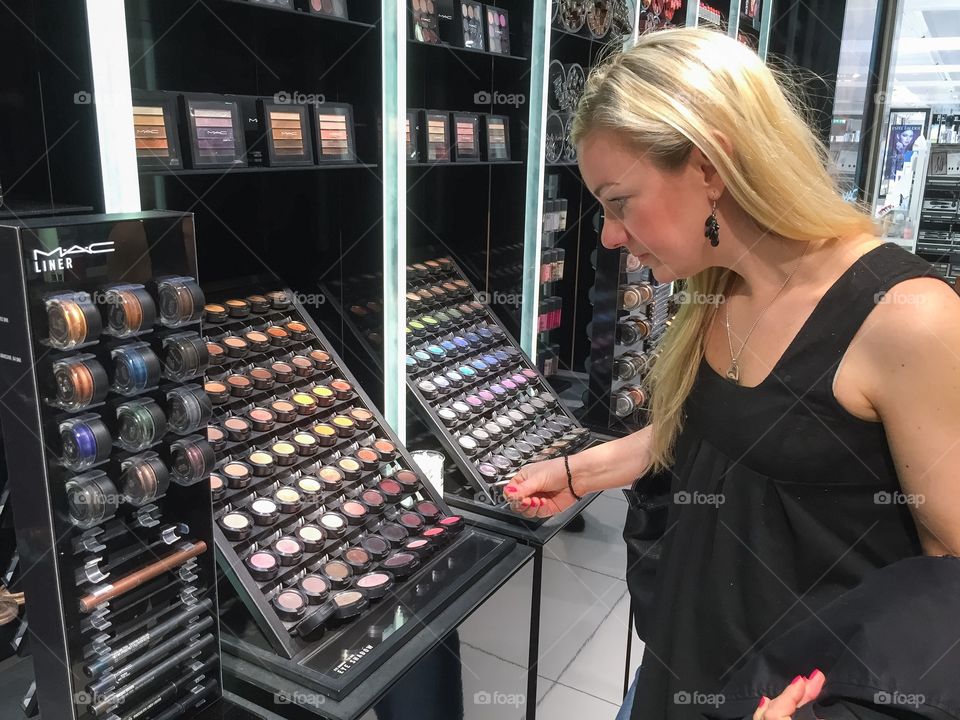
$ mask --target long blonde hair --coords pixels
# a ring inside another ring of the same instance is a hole
[[[732,198],[764,231],[793,240],[810,241],[872,232],[873,224],[861,207],[845,202],[827,171],[827,153],[808,125],[796,93],[785,89],[786,77],[777,77],[751,49],[719,32],[700,29],[670,29],[643,35],[632,49],[614,54],[590,74],[573,122],[572,141],[579,144],[593,129],[613,130],[628,144],[665,171],[683,167],[693,147],[698,147],[716,168]],[[650,375],[654,468],[661,469],[672,465],[674,443],[683,425],[683,407],[693,385],[704,350],[704,338],[716,305],[684,302],[662,343],[660,356]],[[691,297],[718,296],[725,290],[731,272],[724,268],[710,268],[688,278],[685,285]],[[717,139],[717,131],[730,140],[733,150],[729,156]]]

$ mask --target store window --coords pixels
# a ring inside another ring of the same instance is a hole
[[[960,263],[960,216],[957,209],[960,192],[960,0],[904,0],[899,14],[891,63],[890,82],[881,100],[884,104],[883,126],[878,134],[876,156],[878,175],[872,199],[874,214],[881,222],[884,237],[916,252],[937,265],[944,274],[955,277]]]

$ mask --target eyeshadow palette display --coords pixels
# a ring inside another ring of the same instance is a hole
[[[326,15],[343,19],[348,19],[347,0],[305,0],[305,9],[312,14],[317,14]]]
[[[453,506],[512,523],[535,526],[544,520],[528,520],[508,510],[502,489],[522,465],[578,451],[591,443],[591,436],[551,393],[545,380],[484,303],[480,302],[476,291],[453,261],[445,257],[407,266],[407,385],[431,430],[458,467],[468,486],[455,488],[456,481],[445,483],[446,499]],[[381,352],[375,346],[382,330],[382,311],[378,302],[357,301],[343,313],[348,323],[376,359]]]
[[[406,359],[408,387],[427,410],[446,449],[464,473],[492,505],[503,504],[502,481],[510,478],[522,465],[578,451],[591,441],[589,432],[580,426],[551,393],[545,380],[493,316],[488,307],[477,300],[477,293],[449,257],[412,265],[408,271],[408,355]]]
[[[138,162],[142,169],[209,169],[257,166],[309,166],[328,163],[357,163],[352,105],[341,103],[301,104],[283,102],[283,98],[236,95],[199,95],[134,90],[134,125]]]
[[[208,355],[199,333],[204,296],[197,282],[191,216],[157,212],[44,219],[0,227],[0,262],[12,271],[0,290],[5,322],[0,323],[0,380],[8,392],[1,409],[19,551],[25,568],[21,583],[27,598],[40,710],[44,716],[74,720],[107,717],[159,718],[164,706],[190,697],[196,710],[219,698],[221,685],[213,530],[208,479],[214,465],[214,452],[204,435],[212,408],[201,386]],[[120,258],[138,258],[134,267]]]
[[[505,116],[491,115],[483,115],[484,132],[483,139],[484,159],[491,162],[504,161],[510,160],[510,149],[509,118]]]
[[[506,10],[488,4],[485,9],[486,13],[487,41],[487,45],[490,52],[510,55],[510,45],[508,19],[508,14]]]
[[[435,0],[410,0],[411,4],[412,20],[411,25],[414,39],[422,43],[435,44],[441,44],[439,32],[439,20]]]
[[[510,550],[513,542],[467,527],[463,518],[450,512],[443,499],[422,476],[409,455],[289,291],[277,290],[252,295],[228,296],[205,307],[204,336],[211,361],[204,387],[215,412],[206,433],[216,453],[216,469],[211,476],[219,562],[249,614],[237,623],[225,616],[224,644],[230,651],[266,662],[278,672],[339,697],[385,661],[408,633]],[[248,618],[254,621],[273,652],[236,640]]]
[[[178,169],[183,167],[178,137],[177,112],[177,96],[171,93],[134,91],[133,96],[134,130],[137,160],[141,167],[154,168],[156,167]]]
[[[419,139],[421,151],[420,156],[422,162],[449,162],[451,158],[450,121],[450,114],[444,111],[420,110],[418,115],[419,119]]]
[[[225,167],[243,167],[247,165],[245,143],[238,100],[224,96],[202,95],[195,96],[181,95],[180,99],[190,153],[192,167],[197,169]]]
[[[481,160],[480,137],[480,117],[474,113],[461,113],[455,112],[450,114],[454,134],[453,152],[455,162],[474,162]]]

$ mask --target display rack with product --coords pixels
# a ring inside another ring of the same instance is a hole
[[[80,720],[108,715],[120,708],[149,707],[162,683],[176,681],[171,701],[203,690],[199,708],[220,696],[219,633],[209,484],[214,452],[201,433],[212,411],[199,383],[208,358],[198,332],[204,298],[198,282],[191,217],[176,212],[54,218],[0,227],[0,254],[19,280],[3,285],[2,373],[10,392],[3,406],[3,422],[20,554],[31,570],[20,579],[29,605],[40,712],[47,716]]]
[[[207,432],[216,445],[217,467],[212,477],[218,558],[226,579],[220,594],[240,601],[223,615],[225,645],[238,656],[253,657],[279,673],[339,700],[389,659],[420,626],[513,549],[514,542],[467,526],[428,481],[289,289],[243,287],[243,292],[224,291],[205,310],[204,337],[215,359],[206,372],[205,389],[216,411]],[[244,640],[250,621],[258,627],[274,652],[268,652]]]

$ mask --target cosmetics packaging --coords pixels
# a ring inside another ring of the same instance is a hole
[[[554,5],[557,10],[557,15],[556,19],[564,30],[571,33],[579,33],[586,21],[587,9],[589,0],[555,0]]]
[[[161,323],[168,327],[177,327],[198,321],[201,317],[205,303],[202,291],[194,278],[185,276],[159,278],[157,286]]]
[[[453,159],[457,162],[472,162],[480,160],[480,124],[479,115],[472,113],[465,113],[453,112],[451,116],[451,124],[453,135]]]
[[[179,439],[171,444],[171,460],[172,480],[180,485],[189,486],[206,479],[213,470],[216,462],[214,452],[205,438],[198,435],[195,435]]]
[[[120,489],[125,501],[137,507],[156,501],[165,494],[169,485],[170,477],[169,471],[155,452],[148,452],[129,458],[121,463]]]
[[[200,386],[193,384],[173,388],[167,392],[166,397],[167,403],[166,412],[170,429],[181,435],[187,435],[198,431],[209,423],[212,413],[212,404],[209,398]]]
[[[314,165],[313,139],[310,125],[309,108],[303,105],[281,104],[262,98],[257,101],[260,121],[260,132],[265,139],[266,155],[266,164],[273,166],[305,166]]]
[[[206,370],[209,360],[209,355],[205,341],[195,332],[183,332],[168,336],[163,339],[163,375],[170,381],[181,382],[199,376]]]
[[[304,9],[313,14],[317,14],[326,15],[343,19],[348,19],[348,13],[347,0],[302,0]]]
[[[510,147],[509,118],[505,116],[491,115],[483,115],[482,143],[483,159],[491,162],[506,161],[510,160]]]
[[[102,365],[90,354],[80,354],[61,359],[53,363],[52,372],[55,394],[52,402],[65,410],[74,411],[86,408],[102,402],[109,389],[108,377]]]
[[[421,161],[423,154],[422,147],[419,143],[421,138],[421,134],[419,124],[419,115],[418,111],[414,110],[405,112],[405,140],[406,156],[407,162],[417,162]],[[414,0],[414,2],[420,2],[420,0]]]
[[[137,452],[147,448],[160,441],[165,433],[167,428],[166,417],[159,405],[151,398],[143,398],[126,402],[119,405],[116,410],[117,420],[117,444],[131,452]]]
[[[491,5],[485,5],[485,22],[487,46],[489,52],[510,55],[510,44],[508,18],[507,10]]]
[[[102,322],[100,314],[87,292],[71,292],[49,295],[44,300],[48,329],[47,342],[56,349],[69,350],[97,341],[102,329]]]
[[[411,26],[413,38],[420,42],[431,44],[440,44],[439,25],[439,20],[436,3],[437,0],[409,0],[411,11]]]
[[[420,146],[422,150],[421,162],[446,162],[450,160],[451,144],[449,124],[449,114],[441,111],[420,110]]]
[[[479,50],[485,50],[485,16],[482,4],[468,0],[435,0],[438,16],[440,37],[446,42],[457,47]]]
[[[141,342],[121,346],[111,351],[111,357],[114,363],[113,374],[113,388],[117,393],[128,396],[138,394],[156,386],[160,379],[161,367],[160,362],[147,343]]]
[[[143,285],[128,284],[112,286],[103,291],[103,303],[106,313],[106,326],[103,332],[120,338],[124,338],[152,331],[156,320],[156,307],[153,299]]]
[[[586,24],[587,28],[592,38],[600,40],[606,37],[610,31],[613,18],[613,10],[611,0],[591,0],[587,3]]]
[[[115,515],[120,501],[120,495],[113,483],[104,472],[95,470],[72,478],[66,482],[67,511],[70,522],[81,529],[91,528],[107,520]]]
[[[646,403],[646,394],[644,390],[638,386],[629,386],[620,389],[612,395],[611,400],[612,410],[615,415],[620,418],[627,417],[637,410],[643,407]]]
[[[112,441],[109,431],[98,415],[86,414],[66,420],[59,425],[59,429],[62,449],[61,459],[65,466],[74,471],[84,471],[108,459],[112,448]]]
[[[181,169],[183,165],[179,139],[179,130],[177,122],[177,94],[157,91],[132,90],[134,134],[138,165],[142,168],[158,168]]]
[[[190,148],[190,166],[195,169],[242,167],[247,165],[245,140],[238,99],[228,96],[206,95],[180,95],[180,103],[186,137],[185,146]]]
[[[294,0],[247,0],[251,3],[272,7],[294,10]]]
[[[342,103],[324,103],[313,105],[313,123],[316,142],[316,155],[318,163],[353,163],[357,161],[353,126],[353,110],[351,105]]]

